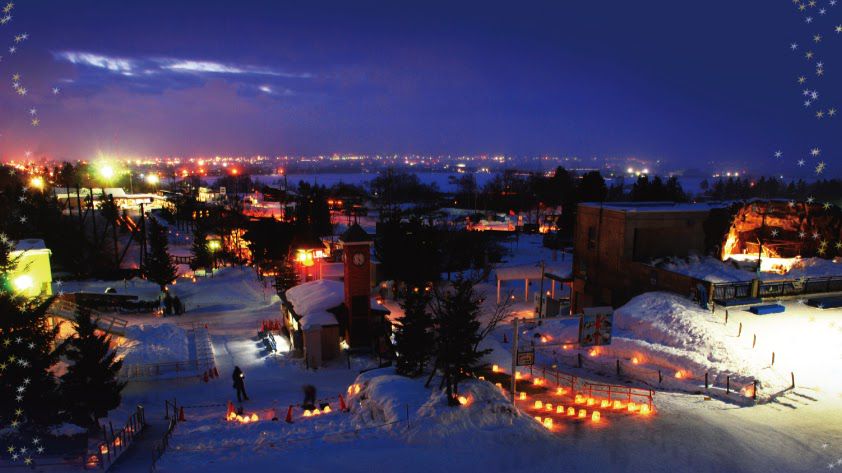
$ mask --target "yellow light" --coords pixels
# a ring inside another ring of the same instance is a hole
[[[457,401],[458,399],[459,404],[464,406],[468,404],[469,404],[470,399],[468,397],[464,396],[458,396]]]
[[[651,411],[648,405],[644,404],[645,405],[641,405],[639,412],[642,415],[646,415],[650,414]]]
[[[591,418],[593,422],[597,423],[598,422],[601,420],[601,415],[599,411],[594,411],[592,414]]]
[[[556,395],[564,395],[566,392],[567,391],[563,388],[559,387],[556,390]]]
[[[527,397],[525,392],[520,392],[519,395],[519,400],[526,400],[526,396]]]
[[[21,275],[13,280],[13,285],[17,291],[22,292],[27,290],[33,287],[34,282],[31,276],[25,275]]]
[[[258,421],[259,419],[256,413],[253,413],[250,418],[251,421],[254,422]]]
[[[556,413],[559,414],[564,414],[564,409],[563,405],[558,405],[556,408]]]
[[[496,373],[500,371],[500,369],[498,365],[494,364],[493,366],[492,364],[492,372]]]
[[[548,417],[544,419],[543,422],[544,427],[550,430],[552,430],[553,426],[553,419]]]
[[[587,410],[583,409],[580,409],[578,415],[579,418],[586,418],[587,416]]]
[[[545,406],[545,408],[548,412],[552,412],[553,410],[553,405],[551,403],[547,403]]]
[[[44,181],[43,177],[39,176],[34,176],[30,181],[30,186],[38,189],[41,190],[44,188]]]
[[[158,175],[156,174],[150,174],[146,176],[146,182],[151,185],[156,185],[160,182]]]
[[[543,406],[543,402],[540,400],[536,400],[534,403],[534,408],[537,409],[541,409]]]
[[[328,413],[332,412],[332,410],[329,405],[324,407],[323,413],[327,414]]]
[[[106,164],[102,164],[98,170],[100,177],[106,180],[111,180],[114,176],[115,172],[112,166]]]
[[[567,414],[569,416],[574,416],[575,414],[575,408],[571,406],[572,407],[568,407]]]
[[[220,242],[217,240],[212,240],[208,242],[208,246],[209,250],[214,251],[220,249]]]

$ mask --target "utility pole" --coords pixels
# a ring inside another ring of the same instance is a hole
[[[539,305],[538,314],[538,318],[543,318],[544,293],[544,286],[545,268],[545,264],[543,260],[541,262],[541,275]]]
[[[516,381],[517,359],[519,332],[519,318],[514,318],[513,325],[512,355],[511,372],[511,394],[512,404],[515,404],[516,400]]]

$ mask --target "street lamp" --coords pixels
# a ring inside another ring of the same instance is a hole
[[[43,190],[45,183],[43,177],[39,176],[34,176],[30,181],[30,186],[39,190]]]
[[[148,184],[153,186],[157,186],[160,181],[159,175],[155,174],[148,174],[145,179]]]

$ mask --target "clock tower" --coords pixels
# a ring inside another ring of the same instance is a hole
[[[340,238],[340,244],[343,251],[344,275],[344,303],[348,316],[345,328],[345,338],[351,347],[366,347],[372,345],[375,333],[371,313],[371,252],[372,238],[355,222]]]

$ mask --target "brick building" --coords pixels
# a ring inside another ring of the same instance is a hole
[[[571,311],[581,312],[584,307],[603,305],[619,306],[637,294],[653,290],[668,290],[687,295],[693,291],[692,282],[688,278],[652,267],[648,263],[659,257],[684,257],[694,254],[704,254],[706,247],[705,223],[711,210],[722,204],[694,204],[652,203],[581,203],[578,208],[574,239],[573,284],[571,298]]]

